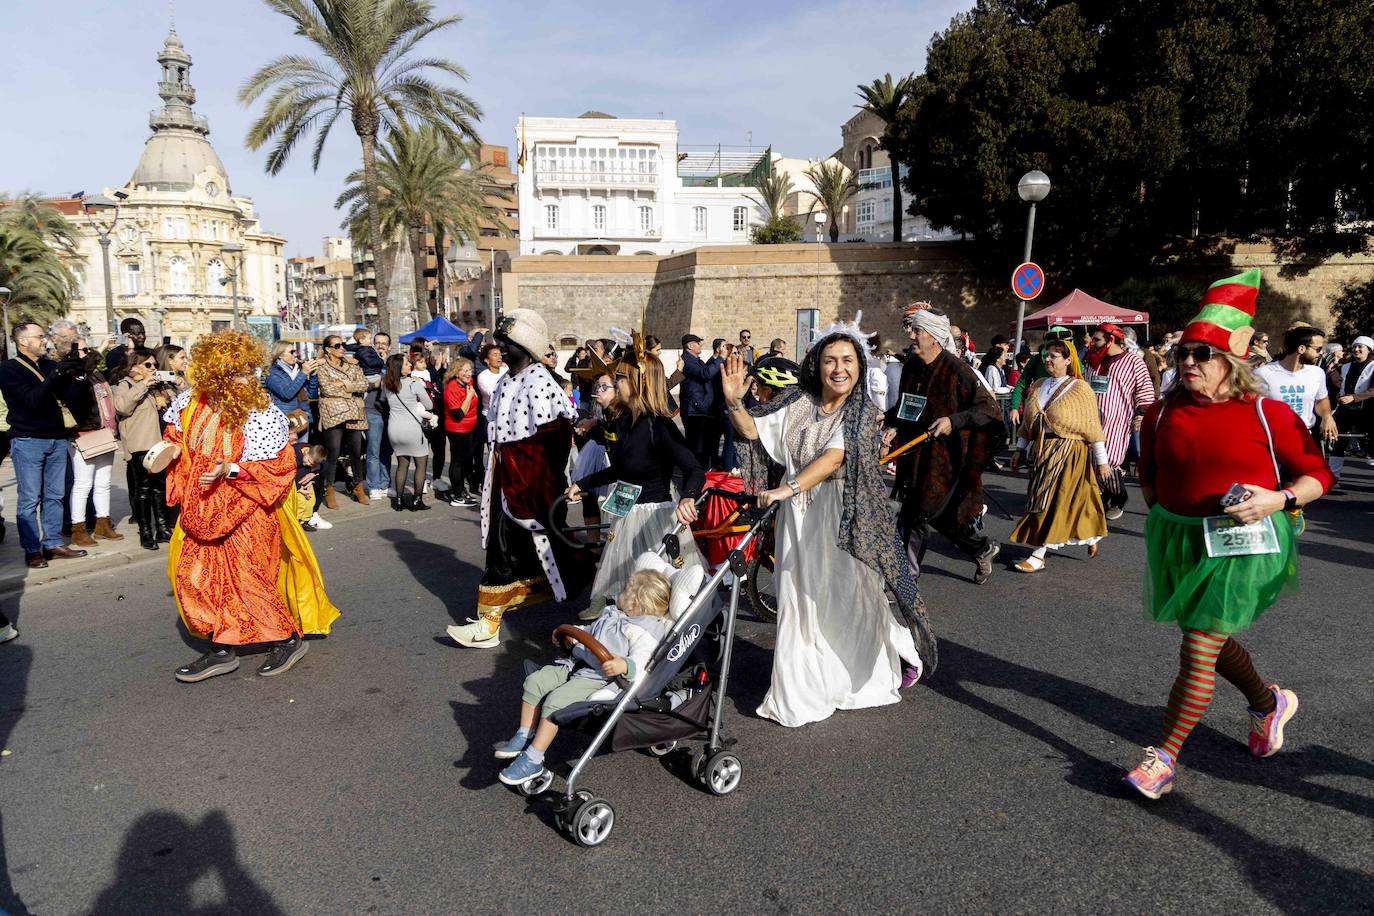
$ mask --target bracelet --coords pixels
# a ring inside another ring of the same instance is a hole
[[[799,483],[794,479],[787,481],[787,485],[791,488],[794,497],[798,497],[802,494],[802,489]]]
[[[1298,508],[1297,499],[1296,495],[1292,489],[1284,488],[1281,492],[1285,498],[1284,511],[1292,511]]]

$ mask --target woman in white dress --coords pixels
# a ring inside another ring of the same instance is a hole
[[[775,532],[775,576],[779,614],[771,687],[758,713],[790,727],[826,719],[836,710],[898,703],[900,690],[936,664],[935,642],[895,533],[895,518],[879,471],[877,425],[879,412],[865,395],[867,353],[857,320],[824,331],[803,362],[801,383],[750,412],[741,403],[747,386],[746,367],[738,356],[729,360],[721,378],[729,414],[741,444],[740,457],[745,480],[764,506],[781,501]],[[783,483],[765,489],[781,465]],[[897,597],[896,608],[889,605],[886,589]]]

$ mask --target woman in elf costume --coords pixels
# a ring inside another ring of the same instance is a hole
[[[1242,691],[1250,704],[1249,749],[1254,756],[1269,757],[1282,747],[1285,726],[1299,707],[1295,693],[1263,681],[1235,635],[1253,623],[1283,592],[1297,589],[1294,510],[1320,497],[1334,483],[1326,462],[1299,417],[1282,401],[1259,397],[1260,386],[1247,362],[1261,272],[1257,268],[1213,284],[1172,354],[1178,381],[1143,417],[1139,482],[1150,509],[1145,530],[1147,550],[1146,611],[1155,621],[1179,625],[1182,631],[1179,672],[1169,697],[1162,740],[1125,777],[1126,783],[1153,800],[1172,790],[1180,748],[1209,706],[1217,673]]]

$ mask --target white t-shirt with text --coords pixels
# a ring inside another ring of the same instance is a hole
[[[1315,365],[1302,365],[1294,372],[1290,372],[1278,361],[1273,361],[1258,368],[1254,371],[1266,388],[1265,396],[1285,401],[1310,429],[1316,424],[1315,403],[1328,397],[1325,371]]]

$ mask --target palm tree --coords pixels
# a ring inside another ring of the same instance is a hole
[[[870,86],[858,85],[858,94],[863,100],[863,104],[856,106],[881,118],[885,124],[884,133],[878,145],[889,153],[893,202],[892,212],[893,234],[892,241],[901,242],[903,215],[901,200],[900,172],[899,163],[888,141],[891,126],[895,123],[902,109],[910,98],[915,84],[915,77],[911,73],[894,83],[891,73],[887,73],[882,80],[875,80]]]
[[[502,226],[499,209],[488,203],[487,196],[506,197],[487,188],[484,168],[468,169],[457,167],[464,159],[471,161],[471,148],[453,148],[445,135],[431,126],[413,128],[403,122],[386,139],[378,154],[378,190],[375,207],[369,207],[365,177],[361,169],[349,175],[345,189],[336,200],[336,208],[347,208],[343,225],[355,236],[364,236],[368,220],[376,213],[383,238],[394,238],[403,233],[408,234],[415,268],[415,296],[417,324],[429,319],[428,294],[424,279],[425,231],[433,231],[439,270],[439,303],[444,302],[443,273],[445,248],[449,237],[463,237],[476,241],[484,222]]]
[[[265,0],[269,6],[295,23],[297,34],[307,38],[324,55],[318,59],[300,55],[283,55],[257,71],[239,91],[239,101],[247,106],[270,91],[264,110],[251,127],[245,141],[251,151],[273,142],[266,161],[266,172],[279,173],[297,142],[314,132],[312,167],[317,170],[329,132],[339,117],[347,112],[362,146],[363,177],[368,201],[376,200],[379,188],[376,159],[376,141],[383,128],[392,130],[408,115],[446,135],[455,147],[478,142],[475,125],[482,113],[474,101],[459,90],[435,82],[432,76],[443,74],[466,82],[466,70],[449,60],[412,54],[423,39],[460,21],[456,15],[433,19],[433,6],[424,0]],[[390,317],[385,306],[387,286],[379,215],[368,213],[369,237],[375,262],[381,329],[390,331]]]
[[[0,193],[0,285],[11,289],[10,309],[12,321],[33,321],[46,324],[66,314],[76,284],[74,276],[63,261],[61,251],[75,255],[76,228],[57,210],[43,202],[40,195],[26,193],[12,199]]]
[[[808,167],[804,173],[816,189],[811,195],[817,199],[808,212],[814,213],[817,208],[824,210],[828,215],[828,234],[832,243],[839,242],[839,220],[844,207],[859,192],[855,174],[837,160],[832,159],[816,163]]]
[[[759,194],[763,204],[768,213],[769,222],[782,216],[786,201],[793,189],[793,184],[789,174],[778,172],[774,172],[761,178],[755,183],[754,188]]]

